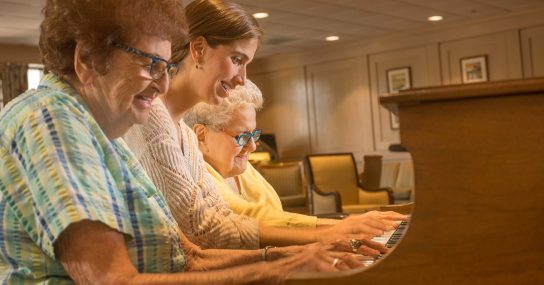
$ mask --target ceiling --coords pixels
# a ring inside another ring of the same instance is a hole
[[[393,33],[433,26],[448,25],[473,19],[544,7],[544,0],[231,0],[241,5],[251,12],[268,12],[270,17],[258,20],[266,33],[258,57],[281,53],[301,51],[318,47],[368,39]],[[37,45],[41,12],[45,0],[0,0],[0,43],[32,45]],[[427,22],[427,17],[438,14],[445,18],[439,22]],[[341,39],[336,42],[325,42],[324,37],[336,34]],[[186,4],[192,0],[181,0]]]

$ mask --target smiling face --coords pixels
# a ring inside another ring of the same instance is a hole
[[[237,40],[229,44],[219,45],[214,48],[208,46],[203,57],[202,72],[202,77],[200,81],[202,85],[201,94],[201,101],[212,104],[219,104],[223,98],[227,97],[230,89],[234,89],[238,85],[243,85],[246,78],[246,67],[252,60],[258,46],[258,39],[245,39],[241,40]]]
[[[167,74],[156,80],[152,79],[149,73],[149,66],[151,59],[136,55],[125,50],[115,48],[112,54],[112,68],[106,73],[102,75],[94,73],[88,84],[83,84],[82,95],[87,102],[95,119],[110,138],[115,138],[121,136],[134,124],[142,124],[147,120],[151,107],[151,103],[159,94],[167,91],[169,83]],[[143,35],[140,40],[131,46],[146,53],[167,60],[171,58],[171,42],[152,36]]]
[[[252,138],[246,145],[242,147],[238,145],[234,137],[246,131],[252,132],[256,126],[256,113],[253,106],[248,106],[238,109],[232,114],[232,118],[226,126],[223,131],[211,128],[207,128],[207,132],[204,141],[206,147],[200,148],[203,151],[204,159],[225,178],[232,177],[242,174],[247,169],[248,155],[256,149],[255,143]]]

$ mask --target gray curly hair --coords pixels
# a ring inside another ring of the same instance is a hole
[[[238,85],[235,89],[231,90],[228,97],[223,100],[220,104],[216,105],[205,103],[198,103],[185,114],[184,119],[185,123],[191,128],[196,124],[201,124],[209,126],[216,129],[224,129],[230,120],[235,110],[249,106],[253,106],[257,112],[262,108],[263,102],[262,94],[260,90],[253,82],[248,79],[247,78],[244,85]]]

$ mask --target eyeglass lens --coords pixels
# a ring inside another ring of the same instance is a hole
[[[236,137],[238,145],[243,146],[244,146],[248,143],[251,138],[253,138],[254,142],[257,142],[259,139],[261,134],[261,130],[259,129],[257,129],[252,132],[245,132]]]

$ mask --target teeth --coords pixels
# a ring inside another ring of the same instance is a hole
[[[222,83],[224,82],[221,83],[223,88],[227,91],[229,90],[228,84],[227,86],[226,83]]]
[[[151,100],[151,99],[146,97],[142,95],[137,95],[136,98],[142,100],[150,102]]]

